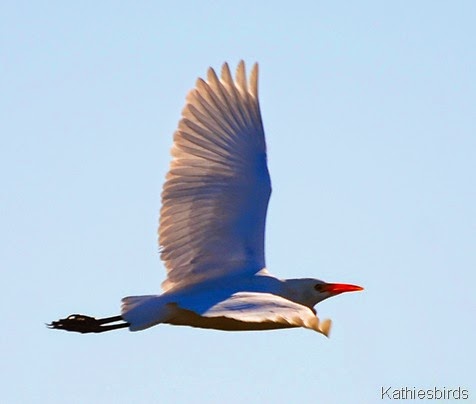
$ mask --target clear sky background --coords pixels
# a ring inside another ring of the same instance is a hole
[[[3,2],[0,15],[0,219],[1,319],[0,402],[5,403],[210,403],[313,402],[326,403],[378,403],[382,387],[466,388],[475,401],[476,281],[476,3],[472,1],[242,2],[201,1],[197,2]],[[158,254],[156,231],[162,183],[170,160],[169,152],[186,93],[207,70],[228,61],[234,70],[239,59],[260,63],[260,100],[267,138],[273,189],[268,218],[266,240],[268,269],[279,278],[310,277],[365,286],[365,292],[338,296],[317,306],[320,316],[335,321],[330,339],[305,329],[234,333],[162,325],[136,334],[124,330],[95,336],[48,330],[43,324],[75,312],[101,317],[118,314],[122,296],[159,293],[165,271]]]

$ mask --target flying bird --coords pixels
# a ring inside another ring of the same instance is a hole
[[[132,331],[143,330],[161,323],[231,331],[258,330],[304,327],[329,336],[331,320],[319,320],[313,307],[321,301],[344,292],[359,291],[362,287],[349,284],[329,283],[316,279],[278,279],[266,269],[264,246],[266,213],[271,192],[271,186],[267,163],[266,143],[258,99],[258,64],[253,65],[248,82],[244,63],[240,61],[233,79],[227,62],[223,65],[220,78],[211,67],[205,80],[198,78],[195,88],[189,92],[174,138],[171,164],[163,187],[159,229],[160,256],[167,270],[167,279],[162,283],[163,293],[159,295],[134,296],[122,298],[121,315],[99,319],[77,313],[47,325],[51,328],[84,333],[98,333],[127,327]]]

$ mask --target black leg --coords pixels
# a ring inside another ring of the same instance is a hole
[[[131,325],[123,320],[122,316],[117,316],[99,319],[96,319],[92,317],[79,314],[73,314],[64,319],[61,319],[57,321],[53,321],[51,324],[47,324],[47,327],[54,329],[58,329],[75,332],[86,333],[99,333],[113,330],[127,327]],[[122,323],[106,325],[106,324],[120,322]]]

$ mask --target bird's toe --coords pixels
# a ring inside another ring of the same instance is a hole
[[[53,329],[59,329],[67,331],[71,331],[83,333],[97,332],[100,330],[101,326],[100,322],[96,319],[92,317],[78,314],[74,314],[63,319],[47,324],[48,328]]]

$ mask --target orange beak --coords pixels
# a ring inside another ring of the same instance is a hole
[[[324,284],[323,291],[324,291],[329,293],[333,295],[335,295],[346,292],[360,291],[364,289],[365,288],[356,285],[348,284],[333,283],[329,283],[325,285]]]

